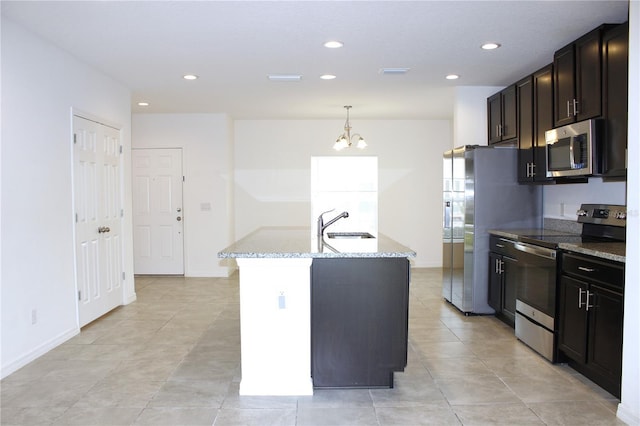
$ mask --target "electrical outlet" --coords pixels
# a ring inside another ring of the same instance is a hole
[[[37,322],[37,311],[36,309],[32,309],[31,314],[31,321],[32,325],[35,325]]]

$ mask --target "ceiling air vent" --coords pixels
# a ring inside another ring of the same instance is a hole
[[[395,75],[406,74],[409,70],[411,68],[401,68],[395,67],[397,68],[381,68],[379,71],[380,74],[387,75]]]
[[[302,77],[301,75],[293,74],[278,74],[274,75],[268,75],[268,79],[271,81],[282,82],[296,82],[300,81]]]

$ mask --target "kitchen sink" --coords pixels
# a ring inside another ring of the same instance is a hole
[[[328,232],[327,234],[328,238],[337,239],[367,239],[374,238],[376,237],[367,232]]]

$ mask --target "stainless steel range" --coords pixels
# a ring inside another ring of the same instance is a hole
[[[626,207],[618,205],[590,204],[583,204],[577,214],[578,222],[582,224],[582,233],[561,235],[557,232],[541,232],[535,235],[522,235],[514,245],[517,262],[516,273],[517,287],[515,329],[516,337],[552,362],[556,362],[557,352],[557,334],[558,326],[556,318],[557,312],[557,251],[559,247],[564,247],[563,243],[571,244],[625,241]]]

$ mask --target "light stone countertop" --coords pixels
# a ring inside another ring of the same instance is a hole
[[[623,242],[597,242],[571,243],[559,242],[558,248],[564,250],[619,262],[626,263],[626,244]],[[560,235],[567,235],[567,232],[545,229],[521,229],[503,230],[490,230],[489,233],[495,235],[515,240],[518,240],[520,236],[535,235],[543,233],[549,236]]]
[[[355,258],[416,257],[415,251],[382,234],[378,234],[376,238],[364,239],[330,239],[326,235],[319,245],[317,236],[312,232],[310,227],[263,227],[246,236],[218,253],[218,258]]]
[[[588,255],[601,258],[619,262],[626,263],[626,244],[622,242],[613,242],[611,243],[603,242],[601,243],[560,243],[559,248],[565,251],[569,251]]]
[[[554,230],[550,229],[534,228],[530,228],[526,229],[503,229],[489,230],[490,234],[496,235],[516,240],[521,236],[541,235],[552,236],[561,236],[568,235],[568,232],[564,231]]]

